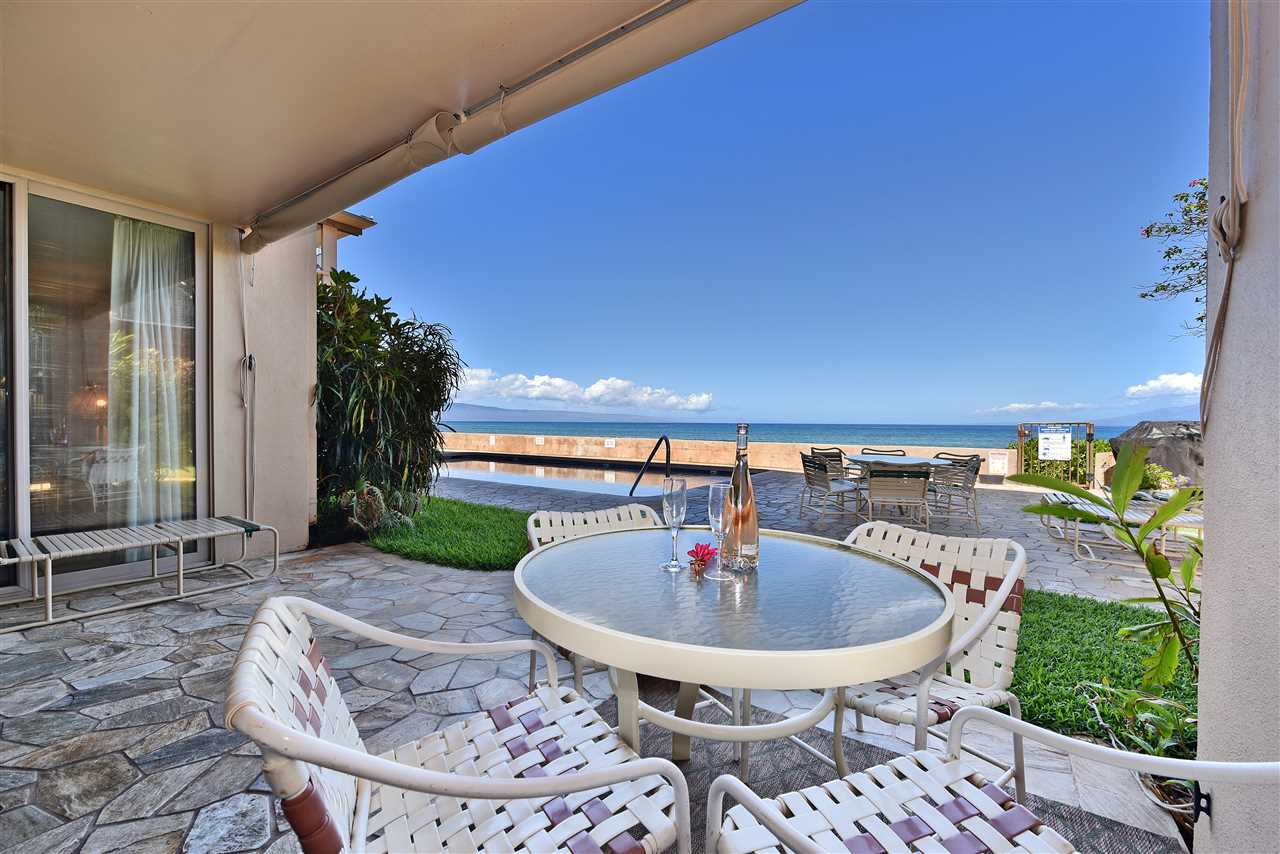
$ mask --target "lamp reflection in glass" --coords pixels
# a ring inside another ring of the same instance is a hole
[[[66,413],[70,416],[95,423],[95,443],[100,446],[105,445],[105,438],[108,409],[107,387],[96,383],[83,385],[69,397],[65,407]]]

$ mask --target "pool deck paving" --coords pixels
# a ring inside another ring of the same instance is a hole
[[[1078,559],[1069,544],[1051,538],[1036,518],[1020,509],[1037,501],[1039,492],[1019,489],[978,487],[982,536],[1011,538],[1027,550],[1027,583],[1028,587],[1110,601],[1153,595],[1153,587],[1145,572]],[[457,478],[441,478],[435,489],[435,495],[529,511],[539,510],[580,511],[604,509],[633,501],[661,509],[659,497],[630,498],[618,495],[544,488]],[[818,516],[808,511],[802,519],[798,512],[798,497],[804,481],[801,474],[765,470],[752,476],[761,527],[843,539],[862,521],[851,516]],[[706,525],[706,487],[689,490],[687,525]],[[942,518],[931,525],[932,530],[956,536],[978,536],[971,522]]]
[[[298,852],[298,844],[261,776],[258,749],[244,737],[222,727],[223,702],[232,661],[255,608],[269,595],[304,596],[384,628],[436,640],[487,641],[528,637],[529,629],[514,611],[511,573],[457,570],[403,559],[356,543],[285,555],[277,574],[241,588],[0,636],[0,841],[14,852]],[[321,644],[370,751],[382,751],[521,693],[527,676],[528,654],[455,658],[405,652],[323,627]],[[1032,792],[1168,836],[1177,835],[1169,818],[1149,803],[1130,775],[1029,745],[1027,774]],[[983,493],[987,532],[1011,534],[1029,548],[1033,586],[1114,599],[1112,583],[1062,557],[1035,522],[1015,513],[1023,496]],[[587,509],[617,505],[619,497],[443,480],[437,494],[509,506]],[[831,520],[799,526],[794,519],[795,477],[765,473],[756,479],[763,525],[841,537],[852,525]],[[59,608],[72,612],[156,594],[155,583],[61,598]],[[869,720],[864,733],[855,733],[850,715],[846,734],[902,753],[910,749],[910,730]],[[817,698],[809,692],[756,692],[752,703],[780,714],[794,714]],[[1008,755],[1008,738],[977,727],[975,737],[996,755]],[[610,695],[606,674],[588,676],[587,693],[599,703]],[[30,618],[31,606],[0,608],[0,624]],[[250,562],[254,574],[266,576],[265,561]]]

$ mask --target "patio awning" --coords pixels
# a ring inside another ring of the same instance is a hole
[[[254,228],[243,247],[249,252],[320,220],[455,152],[467,153],[787,9],[799,0],[492,0],[484,3],[286,4],[177,4],[157,2],[0,5],[0,166],[47,175],[211,221]]]

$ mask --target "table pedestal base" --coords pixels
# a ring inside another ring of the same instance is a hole
[[[630,747],[639,753],[641,722],[654,724],[672,732],[672,760],[687,761],[690,757],[690,738],[695,737],[739,743],[739,777],[748,780],[750,770],[749,751],[751,742],[786,738],[837,770],[842,777],[849,773],[843,749],[844,688],[826,689],[817,704],[803,715],[767,724],[751,724],[750,689],[733,689],[732,708],[727,707],[717,698],[693,684],[681,683],[674,712],[662,711],[640,700],[636,673],[610,667],[610,678],[617,700],[619,721],[618,736]],[[826,756],[795,735],[816,725],[834,710],[832,757]],[[733,718],[733,724],[711,724],[691,719],[697,707],[713,703]]]

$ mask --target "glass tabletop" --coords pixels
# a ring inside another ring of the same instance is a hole
[[[735,580],[720,582],[702,579],[688,571],[668,573],[658,566],[671,555],[670,530],[658,529],[616,532],[568,540],[531,555],[520,569],[520,581],[531,596],[547,606],[582,621],[611,630],[667,642],[738,650],[805,651],[848,648],[905,637],[932,624],[945,612],[945,596],[932,580],[895,562],[846,547],[839,542],[762,532],[759,570]],[[680,532],[678,548],[682,556],[697,542],[711,542],[709,531],[693,529]]]
[[[938,466],[952,465],[955,461],[947,459],[941,459],[928,457],[864,454],[851,454],[846,456],[847,460],[863,463],[881,463],[891,465],[909,465],[928,464]]]

